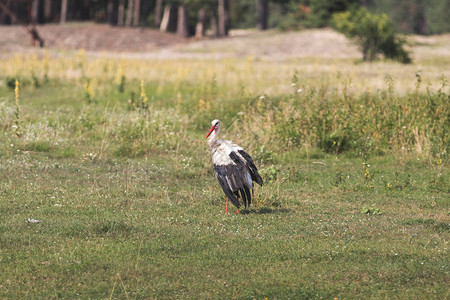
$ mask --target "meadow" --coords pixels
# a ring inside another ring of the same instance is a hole
[[[0,58],[0,269],[0,298],[17,299],[91,298],[106,299],[449,299],[450,184],[449,163],[450,108],[448,79],[450,62],[448,56],[422,57],[409,66],[383,61],[367,64],[348,58],[287,58],[272,60],[251,56],[241,57],[181,59],[142,59],[105,53],[95,56],[82,50],[73,52],[54,51],[9,55]],[[264,187],[256,187],[253,205],[239,214],[225,214],[225,198],[213,173],[211,159],[204,139],[212,120],[217,118],[223,122],[223,136],[239,144],[252,155],[265,182]]]

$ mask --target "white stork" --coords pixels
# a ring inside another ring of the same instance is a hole
[[[224,192],[227,197],[226,202],[226,215],[228,212],[228,199],[237,207],[237,214],[239,211],[240,203],[238,199],[241,198],[246,209],[251,203],[251,199],[253,191],[253,180],[262,187],[263,181],[258,171],[249,154],[245,152],[242,148],[228,140],[218,140],[217,137],[219,133],[221,124],[220,120],[214,120],[211,122],[212,126],[205,139],[208,139],[208,145],[211,151],[215,174]]]

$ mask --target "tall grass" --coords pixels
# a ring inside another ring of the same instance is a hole
[[[330,153],[408,153],[431,160],[435,158],[447,159],[449,150],[449,94],[445,70],[435,74],[435,65],[424,68],[419,72],[414,71],[415,67],[381,63],[373,65],[351,65],[348,61],[328,60],[301,60],[273,63],[252,58],[215,60],[144,61],[87,57],[83,50],[73,56],[51,57],[45,52],[39,59],[36,55],[16,55],[2,62],[5,83],[20,81],[23,87],[28,89],[30,105],[34,109],[46,104],[45,99],[39,99],[39,90],[67,87],[70,94],[63,95],[72,101],[70,114],[59,114],[47,111],[47,116],[33,120],[33,112],[28,111],[29,122],[24,122],[24,141],[46,139],[50,142],[66,143],[92,136],[112,146],[101,150],[103,157],[114,155],[141,155],[153,145],[172,147],[170,134],[178,136],[188,129],[199,130],[206,127],[210,119],[221,118],[229,127],[229,133],[256,150],[264,148],[279,152],[308,147]],[[3,90],[2,109],[6,112],[12,109],[10,98],[15,96]],[[0,124],[5,129],[12,128],[12,119],[7,113],[0,116]],[[382,70],[388,69],[390,73],[382,74]],[[138,107],[141,113],[132,112]],[[123,111],[126,106],[130,112]]]
[[[404,153],[411,153],[419,157],[429,158],[438,157],[448,158],[449,149],[449,131],[450,121],[448,117],[450,113],[449,96],[441,91],[428,91],[424,93],[413,92],[400,96],[386,90],[378,90],[374,92],[368,90],[361,94],[351,94],[312,88],[297,93],[291,96],[274,99],[263,97],[254,100],[252,105],[247,106],[236,128],[248,128],[243,131],[246,140],[252,140],[252,136],[256,136],[258,143],[272,149],[285,150],[292,148],[301,148],[307,145],[318,148],[325,152],[332,153],[352,152],[357,153],[369,151],[376,154],[382,154],[387,152],[399,154]]]

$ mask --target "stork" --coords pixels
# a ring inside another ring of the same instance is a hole
[[[245,152],[242,148],[228,140],[221,140],[217,139],[221,126],[221,122],[216,119],[211,122],[212,125],[206,137],[212,156],[212,160],[216,177],[226,196],[226,209],[225,214],[228,214],[228,201],[230,200],[237,208],[237,213],[239,213],[240,202],[238,198],[242,198],[245,209],[250,205],[253,191],[253,181],[262,186],[263,182],[253,161],[249,154]]]

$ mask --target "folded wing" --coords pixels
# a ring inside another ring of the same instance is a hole
[[[260,185],[264,183],[258,171],[249,154],[247,153],[241,148],[231,143],[228,147],[235,146],[236,150],[219,152],[226,147],[219,147],[217,155],[223,157],[219,160],[218,158],[218,164],[214,163],[214,168],[216,176],[225,194],[234,205],[239,208],[240,204],[238,199],[242,198],[245,207],[247,207],[251,204],[253,187],[253,180]]]

